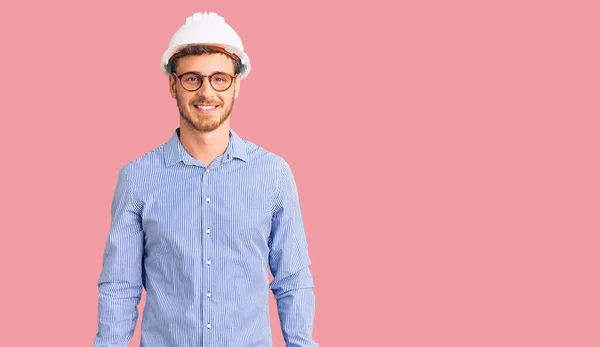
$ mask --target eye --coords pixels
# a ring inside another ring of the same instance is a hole
[[[222,74],[215,74],[217,75],[213,75],[211,80],[215,83],[220,84],[225,84],[229,83],[231,78],[229,76]]]

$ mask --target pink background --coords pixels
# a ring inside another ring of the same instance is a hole
[[[97,327],[97,284],[118,168],[169,139],[178,122],[178,112],[158,63],[172,33],[195,11],[212,11],[222,14],[241,36],[254,65],[232,113],[232,127],[243,137],[287,158],[296,175],[309,243],[317,302],[314,336],[321,346],[600,346],[599,156],[600,28],[598,1],[417,1],[398,3],[383,0],[353,3],[312,1],[210,1],[135,1],[3,1],[0,10],[2,57],[2,168],[1,317],[0,346],[91,346]],[[284,346],[272,300],[274,345]],[[139,346],[139,325],[130,346]]]

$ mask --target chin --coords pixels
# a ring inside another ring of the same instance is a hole
[[[199,131],[206,132],[210,132],[215,130],[219,128],[223,123],[213,122],[195,122],[194,125],[195,129]]]

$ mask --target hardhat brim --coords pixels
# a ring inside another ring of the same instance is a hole
[[[235,55],[240,58],[241,62],[245,67],[243,73],[241,73],[241,79],[244,79],[249,73],[251,69],[250,61],[248,55],[244,52],[232,46],[219,43],[205,42],[207,43],[196,43],[182,44],[171,47],[165,51],[162,57],[161,62],[161,69],[163,73],[168,76],[167,66],[171,57],[180,51],[184,48],[188,46],[195,46],[199,45],[214,46],[220,47],[230,53]]]

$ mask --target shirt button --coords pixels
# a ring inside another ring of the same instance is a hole
[[[206,325],[209,330],[211,328],[211,324],[209,323]]]
[[[211,292],[207,292],[206,296],[209,297],[211,297]]]
[[[210,265],[211,264],[211,260],[210,259],[206,261],[206,264]]]
[[[207,201],[209,204],[210,200],[210,197],[207,197],[206,199],[206,203]]]
[[[210,234],[211,230],[210,232],[210,228],[209,227],[206,231],[207,234]]]

